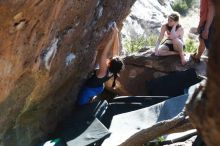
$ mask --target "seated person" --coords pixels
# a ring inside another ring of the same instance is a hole
[[[95,96],[103,92],[104,88],[104,83],[110,79],[112,77],[114,77],[114,80],[112,86],[113,87],[115,86],[115,82],[119,72],[123,69],[124,65],[122,61],[119,57],[117,57],[115,56],[119,54],[119,43],[118,30],[116,24],[116,22],[113,26],[112,31],[111,38],[110,40],[104,48],[100,55],[100,59],[98,61],[99,69],[95,70],[92,76],[88,79],[87,80],[79,95],[79,105],[83,105],[89,103],[92,99]],[[109,57],[109,53],[112,54],[113,57]]]
[[[183,48],[184,48],[183,37],[184,31],[180,24],[178,24],[179,20],[179,15],[176,13],[172,13],[172,14],[168,16],[168,23],[162,25],[160,34],[156,44],[155,51],[155,55],[160,56],[164,56],[180,54],[181,64],[184,65],[186,64],[186,60],[185,60]],[[160,44],[161,42],[164,37],[165,31],[167,34],[167,38],[161,46]]]

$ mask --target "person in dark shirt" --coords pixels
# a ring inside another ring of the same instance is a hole
[[[166,24],[162,25],[159,38],[158,38],[155,49],[155,55],[158,56],[162,56],[175,55],[179,54],[180,56],[181,64],[185,66],[186,62],[184,55],[183,46],[184,48],[183,37],[184,31],[182,27],[178,22],[179,22],[179,17],[178,13],[173,13],[168,16],[168,21]],[[167,38],[161,46],[160,44],[161,42],[164,37],[164,36],[166,32]]]
[[[116,79],[118,76],[119,72],[123,69],[124,65],[121,59],[117,56],[119,53],[119,42],[118,29],[116,25],[116,23],[114,23],[112,27],[112,32],[110,41],[108,41],[108,42],[101,54],[100,58],[98,61],[99,69],[94,70],[93,74],[85,83],[79,95],[79,105],[83,105],[87,104],[91,101],[93,97],[103,92],[104,88],[104,83],[110,79],[110,78],[114,77],[114,80],[112,86],[114,89]],[[109,53],[112,54],[113,57],[109,57]]]

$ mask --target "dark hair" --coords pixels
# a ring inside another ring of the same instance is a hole
[[[115,81],[116,83],[116,78],[118,77],[118,73],[124,68],[124,64],[122,60],[120,58],[116,57],[114,59],[113,57],[110,61],[109,66],[108,68],[111,73],[113,73],[114,79],[112,84],[112,88],[114,88],[116,84]]]
[[[176,22],[180,21],[179,20],[179,14],[177,13],[171,13],[168,17],[175,21]]]

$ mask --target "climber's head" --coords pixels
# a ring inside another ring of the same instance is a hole
[[[119,57],[115,57],[111,59],[110,59],[109,63],[108,68],[111,73],[113,73],[114,79],[114,81],[112,87],[116,86],[115,85],[115,81],[118,76],[119,72],[124,68],[124,64],[122,60],[122,59],[119,58]]]

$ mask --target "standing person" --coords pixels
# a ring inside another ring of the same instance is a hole
[[[197,51],[198,52],[193,55],[192,54],[192,58],[195,62],[199,63],[202,55],[206,48],[208,49],[210,47],[211,39],[210,37],[213,32],[213,21],[215,13],[215,8],[213,3],[212,0],[200,0],[200,19],[199,24],[197,30],[200,35],[199,36],[199,46]]]
[[[104,88],[104,83],[110,79],[112,77],[114,77],[114,80],[112,86],[113,87],[115,86],[115,82],[119,72],[123,69],[124,65],[121,59],[118,57],[117,56],[119,53],[119,46],[120,48],[119,41],[118,30],[116,24],[116,22],[113,26],[112,31],[111,38],[110,40],[104,48],[105,49],[101,52],[101,56],[99,60],[98,61],[99,69],[95,70],[93,74],[86,82],[79,95],[79,105],[82,105],[87,104],[91,101],[93,97],[103,92]],[[112,54],[113,57],[109,57],[109,54]]]
[[[179,14],[177,13],[173,13],[168,16],[168,21],[166,24],[162,25],[159,37],[156,44],[155,51],[155,55],[159,56],[163,56],[174,55],[179,54],[180,56],[181,64],[184,65],[186,64],[186,60],[185,60],[183,48],[184,48],[183,37],[184,31],[182,27],[179,23]],[[167,38],[161,46],[160,44],[161,42],[164,37],[165,33],[166,31],[167,37]]]

